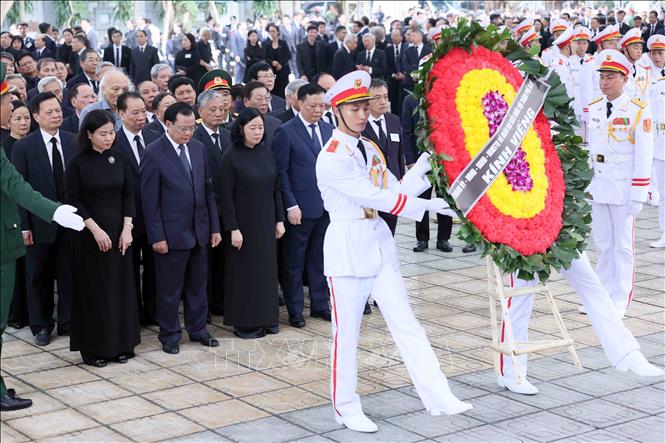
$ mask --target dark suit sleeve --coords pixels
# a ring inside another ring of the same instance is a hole
[[[403,134],[403,142],[405,159],[407,164],[413,164],[416,160],[414,141],[414,132],[412,112],[413,112],[412,101],[407,95],[403,102],[401,119],[401,123]]]
[[[281,40],[279,48],[279,57],[278,62],[282,65],[282,69],[289,69],[289,62],[291,57],[291,53],[289,47],[285,41]]]
[[[343,61],[342,58],[343,58],[341,52],[343,48],[337,50],[334,55],[331,69],[331,73],[335,79],[336,80],[337,80],[341,77],[340,73],[341,71],[341,65]]]
[[[123,217],[129,217],[136,218],[137,212],[141,209],[136,207],[135,192],[136,192],[135,188],[136,184],[134,182],[132,167],[129,159],[125,156],[123,171],[124,179],[122,193]]]
[[[151,64],[149,65],[149,69],[148,71],[155,65],[160,63],[159,54],[157,48],[155,48],[153,47]]]
[[[206,196],[208,212],[209,228],[211,234],[220,234],[221,230],[218,211],[217,208],[217,199],[209,169],[207,154],[207,147],[202,144],[203,149],[202,154],[204,164],[205,182]]]
[[[45,198],[38,192],[32,189],[29,183],[26,182],[23,177],[8,160],[3,149],[0,149],[0,182],[2,192],[11,198],[16,201],[17,205],[34,214],[38,217],[46,221],[51,221],[55,211],[59,206],[57,203]]]
[[[372,66],[372,74],[371,72],[372,77],[376,77],[385,78],[388,70],[387,65],[387,61],[385,52],[377,49],[375,51],[377,55],[377,63]]]
[[[221,169],[221,173],[224,178],[221,189],[222,190],[220,198],[223,211],[222,219],[224,231],[231,231],[239,229],[234,201],[235,186],[236,180],[235,173],[236,173],[231,153],[231,149],[230,151],[225,152],[222,158]]]
[[[299,205],[291,189],[288,172],[290,161],[291,145],[290,141],[293,137],[293,135],[289,136],[288,131],[280,127],[275,133],[272,146],[273,155],[278,174],[281,179],[281,187],[283,202],[285,208],[290,208]]]
[[[296,65],[298,72],[301,75],[305,75],[305,70],[303,64],[303,47],[299,44],[296,49]]]
[[[160,174],[155,153],[157,149],[157,145],[144,149],[142,160],[140,166],[140,186],[144,219],[148,241],[152,244],[166,240],[164,229],[161,217],[160,192]]]
[[[80,200],[81,183],[79,166],[76,160],[69,163],[65,175],[65,179],[66,197],[67,203],[77,208],[77,213],[85,220],[92,218]]]

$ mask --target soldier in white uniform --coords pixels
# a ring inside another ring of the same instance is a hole
[[[386,223],[376,214],[379,210],[419,221],[427,210],[448,215],[452,213],[442,199],[423,200],[416,197],[431,185],[424,176],[429,169],[428,159],[422,157],[399,183],[389,171],[380,150],[370,140],[360,137],[369,117],[369,93],[370,75],[363,71],[355,71],[339,79],[326,94],[325,99],[332,107],[340,125],[318,155],[316,167],[317,183],[331,220],[324,239],[324,272],[328,280],[332,304],[331,395],[336,421],[355,431],[375,432],[378,427],[364,415],[357,391],[357,349],[364,306],[371,292],[379,306],[424,406],[431,415],[460,413],[473,407],[456,398],[450,390],[445,376],[422,328],[411,310],[401,272],[394,240]]]
[[[581,123],[583,118],[582,110],[585,104],[581,99],[580,89],[581,87],[581,72],[583,64],[593,56],[587,52],[592,35],[589,29],[583,26],[578,26],[575,31],[571,45],[572,54],[569,60],[569,64],[572,76],[572,96],[573,100],[572,105],[577,119],[580,124],[580,128],[576,130],[577,135],[584,136],[584,129]]]
[[[634,249],[634,221],[646,199],[650,178],[653,155],[653,124],[649,107],[646,103],[627,95],[624,88],[631,73],[632,65],[624,55],[615,50],[604,50],[599,55],[600,86],[603,96],[589,103],[588,124],[588,144],[594,172],[589,191],[592,197],[592,232],[598,252],[597,274],[619,311],[625,313],[633,296],[635,264]]]
[[[599,80],[599,72],[597,71],[600,61],[597,56],[592,56],[583,63],[580,75],[580,81],[579,94],[580,100],[583,105],[582,112],[582,119],[581,123],[585,129],[585,133],[584,140],[588,142],[586,129],[588,117],[588,104],[595,98],[601,95]],[[597,46],[596,54],[600,53],[602,50],[613,49],[617,49],[619,40],[622,38],[617,25],[611,25],[606,27],[603,31],[597,34],[592,40]]]
[[[654,138],[654,160],[652,170],[653,175],[651,192],[658,195],[659,226],[661,231],[661,238],[649,245],[654,248],[665,248],[665,36],[658,34],[654,34],[647,41],[648,52],[647,57],[648,61],[651,65],[651,80],[650,91]]]
[[[531,29],[522,34],[519,40],[519,44],[523,47],[527,49],[527,50],[535,46],[539,48],[541,45],[539,40],[540,36],[535,30]],[[540,60],[540,57],[536,55],[534,58]]]
[[[534,18],[526,18],[512,29],[513,35],[513,39],[516,41],[520,41],[521,37],[528,31],[532,30],[534,23]]]
[[[571,26],[569,22],[563,19],[555,19],[550,22],[549,30],[552,35],[552,38],[555,40],[565,31]],[[559,53],[559,47],[553,44],[544,50],[543,50],[541,58],[544,66],[549,67],[555,60]]]
[[[649,90],[651,75],[651,70],[649,64],[645,64],[641,60],[644,42],[641,37],[641,29],[633,28],[626,33],[619,42],[622,51],[631,64],[630,73],[627,78],[628,80],[624,88],[624,92],[631,98],[636,98],[648,104],[650,100]]]
[[[567,93],[570,97],[574,97],[573,80],[573,76],[570,63],[572,62],[571,58],[572,52],[571,44],[575,35],[575,31],[572,27],[568,27],[553,43],[553,46],[559,47],[559,51],[558,55],[554,57],[549,65],[549,69],[555,71],[559,76],[561,81],[566,88]]]

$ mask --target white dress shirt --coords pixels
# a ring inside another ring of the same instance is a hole
[[[62,146],[59,135],[59,131],[54,135],[49,134],[43,130],[39,129],[41,134],[44,142],[51,167],[53,168],[53,156],[51,138],[55,137],[57,141],[57,148],[60,154],[61,158],[63,162],[63,172],[65,168],[64,159],[64,154],[62,148]]]
[[[204,124],[202,122],[202,127],[203,127],[210,137],[213,144],[216,144],[217,140],[213,137],[213,133],[218,135],[217,139],[219,140],[219,146],[221,150],[221,136],[219,130],[214,131],[209,128]]]
[[[146,146],[145,141],[141,133],[135,134],[130,131],[123,125],[122,128],[128,140],[134,155],[138,164],[140,164],[140,156],[137,145],[134,139],[137,134],[139,136],[144,149]]]
[[[301,120],[311,138],[312,129],[310,126],[312,123],[307,122],[303,117],[301,114],[297,114],[297,115]],[[322,136],[318,122],[315,125],[315,133],[319,140],[320,146],[323,147],[324,143],[323,144]]]

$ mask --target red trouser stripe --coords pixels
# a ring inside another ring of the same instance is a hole
[[[337,312],[336,302],[333,284],[332,277],[329,277],[329,281],[330,285],[334,316],[335,326],[335,331],[333,347],[333,356],[332,379],[333,390],[332,395],[332,403],[335,410],[337,414],[341,416],[339,412],[336,407],[336,396],[337,374],[337,356],[338,336],[339,326]]]
[[[632,237],[631,241],[632,245],[632,252],[633,266],[631,280],[631,287],[626,308],[626,310],[631,303],[634,291],[635,272],[636,268],[635,255],[634,229],[635,225],[635,217],[633,217],[632,228]]]

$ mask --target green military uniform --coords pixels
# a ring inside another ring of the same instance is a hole
[[[198,85],[198,93],[199,95],[204,92],[210,90],[223,90],[230,91],[232,84],[232,79],[229,73],[221,69],[213,69],[202,76]],[[237,117],[237,113],[230,111],[225,121],[220,124],[221,128],[229,129],[236,117]],[[197,124],[201,124],[201,119],[197,120]],[[233,107],[233,102],[231,102],[231,107]]]
[[[1,183],[0,204],[0,338],[0,354],[2,345],[2,334],[6,328],[9,311],[13,295],[15,271],[15,261],[25,253],[17,204],[44,220],[51,221],[59,204],[45,198],[31,187],[16,170],[6,157],[4,150],[0,148],[0,179]],[[0,376],[0,396],[4,396],[7,392],[4,382]]]

